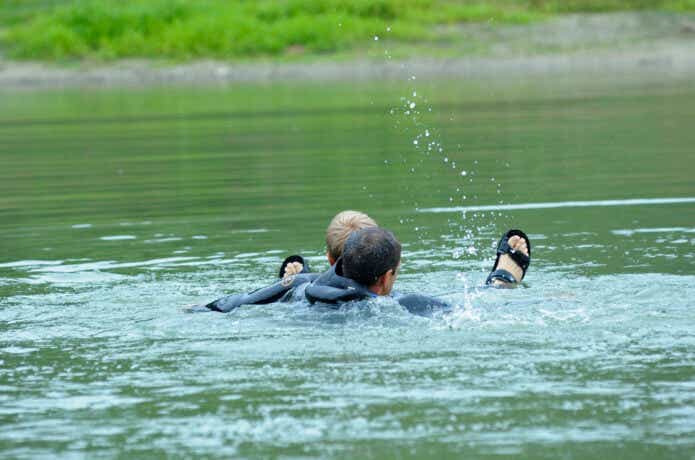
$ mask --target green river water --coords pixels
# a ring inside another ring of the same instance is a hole
[[[593,78],[520,80],[238,85],[203,88],[141,88],[0,92],[0,457],[5,458],[158,458],[162,457],[287,458],[695,458],[695,87],[691,81]],[[404,243],[403,266],[396,288],[440,295],[456,306],[453,312],[427,319],[407,314],[390,298],[336,310],[297,303],[246,307],[229,314],[186,314],[180,307],[268,284],[285,254],[305,253],[317,271],[325,269],[323,238],[326,225],[335,212],[350,208],[366,211]],[[480,289],[493,260],[492,247],[504,229],[524,228],[531,237],[534,258],[523,288],[512,290]]]

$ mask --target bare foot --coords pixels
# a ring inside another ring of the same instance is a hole
[[[496,268],[505,270],[512,274],[517,283],[523,278],[523,270],[512,258],[509,254],[501,254],[498,264]],[[512,250],[520,252],[527,256],[529,255],[527,244],[525,240],[519,236],[516,235],[509,238],[508,243]],[[491,285],[498,287],[509,287],[513,284],[499,279],[494,279]]]
[[[304,267],[302,266],[304,265],[299,262],[290,262],[285,268],[285,272],[283,276],[283,280],[286,279],[291,276],[301,273]]]

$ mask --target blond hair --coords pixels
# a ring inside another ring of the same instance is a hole
[[[342,255],[345,242],[352,232],[365,228],[372,227],[377,227],[376,222],[366,214],[358,211],[348,210],[339,213],[332,219],[327,229],[326,236],[326,243],[328,252],[335,261]]]

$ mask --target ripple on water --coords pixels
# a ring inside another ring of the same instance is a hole
[[[645,233],[695,233],[695,228],[677,227],[661,227],[657,228],[646,228],[624,229],[612,230],[611,233],[622,236],[633,236],[634,234]]]
[[[338,309],[311,307],[303,303],[247,307],[230,314],[182,314],[180,306],[213,298],[223,292],[251,290],[259,285],[258,272],[233,280],[234,263],[278,263],[281,254],[247,253],[233,259],[163,258],[140,262],[24,263],[10,268],[36,276],[67,274],[79,276],[127,267],[136,271],[113,278],[95,278],[62,291],[51,289],[2,301],[0,320],[5,323],[1,344],[0,386],[5,399],[2,416],[7,417],[0,443],[39,442],[49,435],[64,441],[111,446],[127,432],[126,446],[187,452],[238,455],[267,454],[291,445],[306,446],[318,456],[330,456],[329,445],[358,442],[378,446],[380,441],[439,439],[443,445],[475,444],[479,452],[519,452],[531,441],[552,445],[564,442],[626,442],[640,439],[645,428],[657,444],[690,438],[695,434],[695,400],[690,385],[695,378],[695,316],[687,300],[695,297],[694,277],[652,274],[585,277],[538,266],[523,288],[505,291],[481,288],[489,261],[467,262],[470,271],[459,272],[445,264],[430,272],[402,274],[400,289],[437,293],[456,306],[451,313],[430,318],[412,317],[389,299]],[[193,273],[180,273],[176,266],[221,261],[228,264],[202,265]],[[175,267],[170,271],[148,272],[150,267]]]
[[[114,241],[129,240],[133,240],[137,238],[136,236],[132,235],[109,235],[107,236],[103,236],[99,238],[100,240],[107,241]]]

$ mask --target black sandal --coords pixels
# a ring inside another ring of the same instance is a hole
[[[308,264],[301,256],[297,255],[291,255],[286,258],[283,262],[280,268],[279,274],[279,278],[284,278],[286,268],[288,264],[296,262],[303,264],[303,270],[299,273],[309,273],[310,271]]]
[[[502,236],[498,244],[497,251],[497,256],[493,268],[486,281],[486,284],[490,284],[495,280],[499,280],[513,284],[517,283],[514,277],[509,271],[502,269],[497,269],[500,257],[504,254],[508,254],[512,259],[523,271],[520,282],[524,277],[530,263],[531,249],[530,241],[527,235],[520,230],[512,229]],[[513,250],[509,245],[508,241],[513,236],[519,236],[526,241],[528,252],[528,256],[518,251]]]

